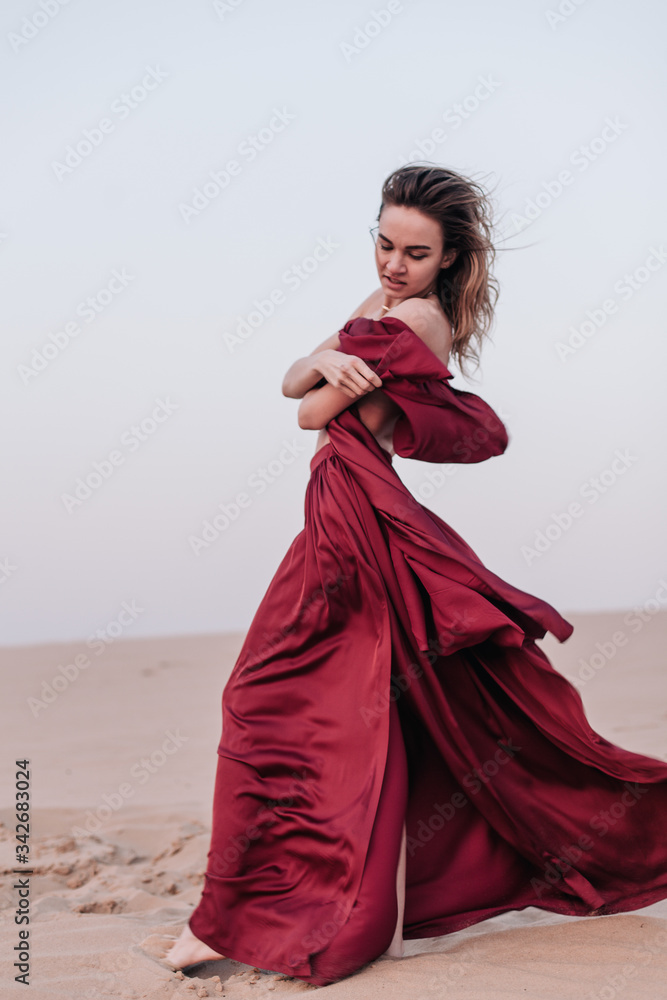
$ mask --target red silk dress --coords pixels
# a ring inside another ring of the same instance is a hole
[[[397,922],[396,876],[403,822],[407,828],[404,939],[441,936],[503,912],[533,906],[564,914],[586,916],[638,909],[667,896],[667,763],[615,746],[590,728],[578,690],[554,668],[536,642],[549,631],[562,643],[574,629],[552,606],[496,577],[452,528],[411,495],[353,404],[328,423],[329,441],[313,456],[305,498],[305,526],[292,542],[258,607],[222,697],[222,731],[214,796],[212,837],[202,896],[188,923],[197,937],[225,956],[322,986],[337,981],[387,951]],[[397,455],[432,462],[477,462],[504,452],[509,439],[500,418],[478,396],[450,387],[451,374],[412,329],[400,320],[357,318],[340,330],[340,350],[364,358],[382,379],[382,390],[402,408],[392,438]]]

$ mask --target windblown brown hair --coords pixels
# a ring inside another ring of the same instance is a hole
[[[412,163],[399,168],[387,177],[382,188],[380,209],[377,217],[378,223],[383,208],[388,205],[413,207],[440,223],[444,242],[444,251],[454,249],[458,252],[452,264],[441,269],[437,281],[437,295],[453,329],[452,353],[463,375],[466,362],[473,361],[479,368],[480,350],[492,326],[495,305],[499,294],[499,284],[491,272],[496,252],[492,240],[492,209],[488,194],[477,182],[463,175],[439,166]]]

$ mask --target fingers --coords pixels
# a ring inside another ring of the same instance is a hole
[[[366,367],[360,374],[361,382],[362,386],[368,386],[368,390],[381,387],[382,385],[382,381],[379,377],[373,370]]]
[[[341,369],[341,374],[342,378],[347,378],[347,383],[349,386],[351,380],[352,385],[357,387],[360,392],[365,393],[370,391],[374,388],[383,386],[380,377],[360,358],[351,356]]]
[[[347,377],[345,384],[353,388],[359,393],[365,393],[375,388],[374,384],[361,374],[353,370]]]
[[[356,399],[366,394],[374,389],[374,386],[367,382],[362,386],[356,383],[349,381],[344,382],[341,380],[336,385],[337,388],[351,398]]]
[[[357,369],[363,377],[375,387],[381,387],[382,381],[375,371],[371,368],[361,359],[356,357],[351,360],[357,363]]]
[[[328,366],[322,366],[320,369],[327,381],[351,398],[356,398],[382,386],[382,381],[369,365],[357,356],[349,355],[340,360],[334,367],[332,371],[328,371]]]
[[[356,398],[367,394],[373,391],[377,387],[374,383],[360,376],[354,382],[350,379],[345,381],[341,378],[336,387],[351,397]]]

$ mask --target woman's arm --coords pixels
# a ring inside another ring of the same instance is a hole
[[[328,383],[342,389],[362,384],[355,374],[356,371],[367,380],[370,376],[367,368],[361,360],[351,355],[344,355],[345,363],[341,362],[341,354],[337,350],[340,345],[338,331],[326,339],[308,355],[295,361],[285,374],[282,385],[282,394],[289,398],[303,398],[306,392],[324,377]],[[381,289],[374,291],[353,313],[348,321],[362,315],[370,308],[375,306],[378,293],[383,293]],[[353,361],[353,365],[347,365],[349,360]],[[381,383],[377,380],[376,387]]]
[[[349,394],[329,384],[309,390],[303,397],[298,410],[298,424],[301,429],[321,430],[337,415],[376,388],[375,383],[368,381],[366,389],[359,392],[351,399]],[[375,378],[380,386],[382,382],[373,372]]]
[[[326,355],[337,348],[340,344],[338,331],[324,341],[307,356],[296,360],[287,371],[284,377],[282,385],[282,393],[289,398],[300,398],[324,376],[319,367],[326,359]]]

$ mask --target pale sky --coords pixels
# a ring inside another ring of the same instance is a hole
[[[282,377],[292,362],[339,328],[377,284],[369,226],[375,223],[383,178],[409,158],[427,159],[473,176],[492,188],[503,247],[495,270],[502,286],[495,324],[476,382],[466,382],[453,364],[454,386],[478,393],[502,414],[511,436],[507,453],[479,465],[442,467],[394,458],[395,469],[412,492],[460,533],[495,574],[571,613],[667,604],[665,529],[667,227],[664,42],[667,12],[658,0],[633,8],[620,0],[559,3],[330,2],[125,0],[103,3],[5,0],[0,16],[5,48],[0,72],[5,105],[1,232],[5,361],[2,367],[4,504],[0,550],[4,645],[85,639],[100,629],[131,637],[246,629],[292,538],[303,528],[303,501],[316,434],[297,427],[297,402],[281,396]],[[252,494],[251,505],[196,554],[191,539],[242,491]],[[90,495],[72,505],[76,484],[96,471]]]

